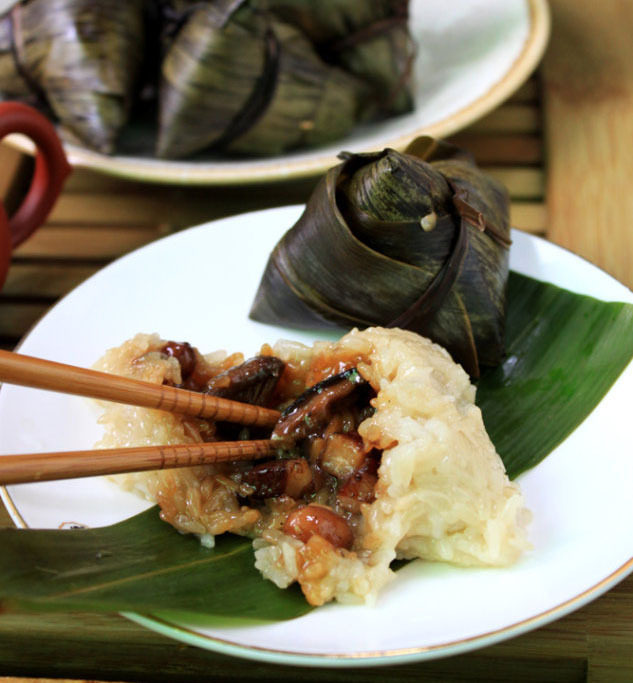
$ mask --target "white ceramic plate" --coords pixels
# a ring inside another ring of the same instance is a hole
[[[598,596],[633,569],[633,537],[621,528],[633,518],[633,497],[629,494],[633,473],[628,420],[624,419],[633,395],[633,364],[584,423],[537,467],[518,479],[535,517],[530,536],[535,549],[511,569],[460,569],[441,564],[414,562],[402,569],[374,608],[328,605],[290,622],[244,627],[202,620],[197,624],[131,615],[134,620],[171,637],[206,648],[235,655],[283,663],[333,666],[390,663],[454,654],[513,636],[559,617]],[[233,217],[179,233],[134,252],[96,274],[55,306],[28,335],[20,349],[24,353],[89,367],[104,351],[140,331],[157,332],[165,338],[188,340],[204,350],[224,348],[254,353],[262,343],[283,337],[309,341],[315,337],[250,321],[247,315],[269,253],[280,236],[298,218],[300,207],[287,207]],[[85,399],[5,385],[0,392],[0,454],[91,448],[99,434],[92,407]],[[115,522],[144,508],[144,503],[100,478],[12,486],[2,495],[17,524],[53,528],[72,521],[94,526]],[[514,270],[601,298],[633,302],[633,294],[594,266],[544,241],[516,231],[511,253]]]
[[[356,128],[348,137],[314,150],[291,153],[273,158],[190,162],[168,161],[119,156],[108,157],[75,145],[65,146],[72,165],[142,181],[191,184],[219,184],[276,181],[322,173],[337,162],[336,156],[341,150],[372,151],[386,147],[401,149],[421,133],[443,138],[466,126],[493,109],[517,89],[528,77],[542,56],[549,34],[549,14],[546,0],[460,0],[454,3],[443,0],[411,0],[411,32],[419,44],[414,74],[415,111],[383,122]],[[10,141],[21,149],[33,152],[29,141],[14,135]]]

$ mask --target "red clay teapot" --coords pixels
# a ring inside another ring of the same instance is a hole
[[[34,174],[28,191],[20,206],[9,219],[0,201],[0,290],[3,286],[9,267],[12,250],[26,239],[45,221],[60,193],[64,183],[71,169],[54,127],[41,113],[26,105],[15,102],[0,102],[0,140],[11,133],[21,133],[33,141],[37,149]]]

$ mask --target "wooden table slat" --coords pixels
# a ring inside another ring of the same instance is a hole
[[[498,108],[470,126],[471,132],[484,133],[512,133],[531,134],[538,133],[541,129],[542,123],[539,109],[530,103],[524,104],[509,103]]]
[[[471,152],[480,165],[486,165],[533,166],[540,166],[543,161],[543,146],[540,134],[500,133],[477,133],[468,129],[453,136],[448,139],[458,146]]]
[[[490,166],[484,166],[481,168],[506,186],[512,199],[516,200],[531,199],[543,200],[545,196],[545,174],[543,170],[539,168],[526,167]]]
[[[106,229],[102,226],[69,226],[44,226],[16,249],[14,253],[17,261],[21,257],[38,258],[87,259],[112,259],[157,239],[167,233],[158,226],[133,227],[129,226],[112,226]]]
[[[633,249],[631,245],[631,225],[633,221],[633,193],[631,189],[633,162],[628,150],[633,139],[633,43],[630,29],[633,24],[633,3],[612,0],[597,3],[590,0],[560,0],[552,4],[553,25],[557,31],[557,39],[551,43],[543,66],[544,112],[546,120],[548,159],[549,238],[592,261],[629,286],[633,288]]]

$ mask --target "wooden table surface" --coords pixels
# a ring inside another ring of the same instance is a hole
[[[508,185],[512,199],[512,221],[516,227],[555,241],[602,267],[631,288],[633,282],[633,194],[628,187],[632,173],[629,148],[633,135],[633,44],[629,38],[633,20],[633,2],[554,0],[552,41],[540,70],[507,102],[453,139],[473,152],[481,165]],[[457,657],[396,667],[346,670],[296,669],[239,660],[179,644],[143,629],[116,615],[86,615],[0,614],[0,681],[37,677],[131,681],[272,680],[303,678],[307,681],[415,680],[420,681],[633,681],[633,575],[598,599],[552,624],[500,644]],[[0,347],[11,348],[58,298],[114,258],[183,227],[247,210],[306,201],[315,180],[240,188],[161,187],[130,182],[75,169],[46,225],[16,251],[5,287],[0,294]],[[0,145],[0,196],[10,208],[19,201],[32,168],[31,159]],[[12,524],[6,512],[0,508],[0,524]]]

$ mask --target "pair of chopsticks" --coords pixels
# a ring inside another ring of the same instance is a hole
[[[0,382],[48,390],[172,412],[185,415],[231,422],[248,426],[273,427],[281,415],[278,411],[164,385],[160,385],[0,350]],[[271,455],[275,450],[275,444],[269,440],[244,441],[173,445],[0,456],[0,485],[190,466],[228,461],[257,459]]]

